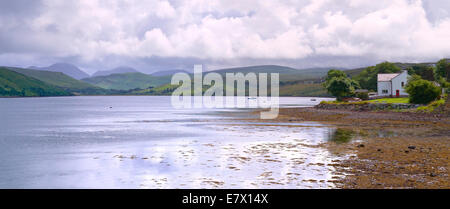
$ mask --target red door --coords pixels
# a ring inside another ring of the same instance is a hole
[[[396,97],[400,97],[400,91],[398,90],[396,90]]]

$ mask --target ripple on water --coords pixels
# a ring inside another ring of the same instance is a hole
[[[255,126],[256,131],[248,136],[243,137],[240,133],[243,129],[248,130],[252,126],[233,126],[222,129],[226,136],[226,144],[221,138],[205,140],[190,140],[162,142],[151,147],[142,155],[117,155],[113,157],[122,160],[147,160],[156,159],[162,164],[172,167],[172,169],[154,171],[149,166],[149,171],[141,177],[148,180],[142,183],[140,187],[159,188],[328,188],[333,187],[336,176],[332,165],[342,159],[329,153],[322,143],[326,141],[330,131],[327,127],[312,128],[308,127],[274,127],[265,133],[261,131],[260,127]],[[311,136],[317,137],[318,133],[310,131],[317,131],[322,132],[322,138],[313,140]],[[155,178],[163,174],[164,178]],[[160,151],[152,150],[159,147]]]

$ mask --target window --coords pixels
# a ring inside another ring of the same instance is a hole
[[[388,90],[382,90],[382,92],[383,94],[387,94],[388,92]]]
[[[404,83],[403,81],[401,84],[401,85],[403,88],[405,84]]]

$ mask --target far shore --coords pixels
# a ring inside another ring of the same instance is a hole
[[[0,96],[0,98],[51,98],[68,97],[85,97],[104,96],[165,96],[169,97],[173,95],[130,95],[111,94],[107,94],[109,95],[82,95],[64,96],[30,96],[26,97],[20,96]],[[288,97],[303,98],[326,98],[330,99],[334,97],[325,97],[307,96],[279,96],[281,97],[285,97],[290,98]]]
[[[295,123],[313,121],[335,126],[342,130],[351,134],[353,140],[346,143],[330,142],[323,144],[330,152],[343,153],[351,153],[356,155],[344,161],[332,163],[337,172],[346,174],[344,178],[335,180],[336,186],[340,188],[441,188],[450,189],[450,183],[449,179],[450,165],[450,117],[443,115],[427,114],[404,112],[381,112],[334,110],[326,110],[313,107],[309,108],[281,108],[279,117],[271,122]]]

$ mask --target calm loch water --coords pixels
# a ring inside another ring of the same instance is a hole
[[[328,188],[334,185],[327,181],[333,178],[332,168],[325,165],[338,157],[317,145],[328,140],[334,128],[311,122],[295,124],[251,123],[241,119],[252,116],[248,110],[228,109],[173,109],[170,104],[170,97],[107,97],[16,98],[0,99],[0,178],[0,188]],[[309,106],[319,103],[322,99],[313,102],[310,98],[281,98],[281,105],[286,106]]]

